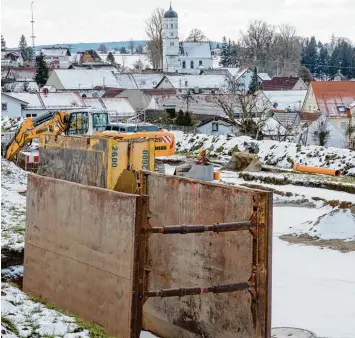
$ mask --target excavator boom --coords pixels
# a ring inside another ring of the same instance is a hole
[[[35,138],[39,138],[40,135],[48,133],[53,134],[60,134],[66,130],[68,126],[68,119],[70,114],[60,111],[58,112],[45,114],[40,116],[37,118],[27,118],[21,125],[19,129],[15,135],[11,140],[6,146],[5,158],[10,161],[14,159],[21,150]]]

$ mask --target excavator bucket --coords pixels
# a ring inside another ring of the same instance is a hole
[[[261,163],[257,155],[251,154],[248,152],[237,152],[233,153],[230,160],[229,161],[221,170],[239,171],[260,172],[262,168]]]

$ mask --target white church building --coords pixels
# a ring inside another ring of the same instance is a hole
[[[178,24],[178,14],[172,9],[171,4],[169,10],[164,13],[163,28],[163,72],[178,73],[199,74],[202,69],[212,69],[213,63],[210,46],[209,42],[183,42],[179,43]]]

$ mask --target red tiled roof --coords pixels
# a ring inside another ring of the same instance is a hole
[[[312,81],[310,84],[312,87],[316,101],[321,113],[325,113],[329,115],[338,115],[339,113],[346,114],[346,111],[341,112],[338,110],[338,106],[344,106],[344,108],[348,107],[355,99],[355,81]]]
[[[264,80],[263,83],[263,90],[267,91],[270,90],[292,90],[296,84],[299,79],[299,77],[275,77],[270,80]]]

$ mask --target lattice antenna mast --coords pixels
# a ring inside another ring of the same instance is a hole
[[[32,33],[31,37],[32,41],[33,55],[34,55],[33,58],[35,58],[35,39],[34,30],[34,26],[35,20],[34,22],[33,7],[33,2],[31,2],[31,16],[32,20],[31,21],[32,29]]]

